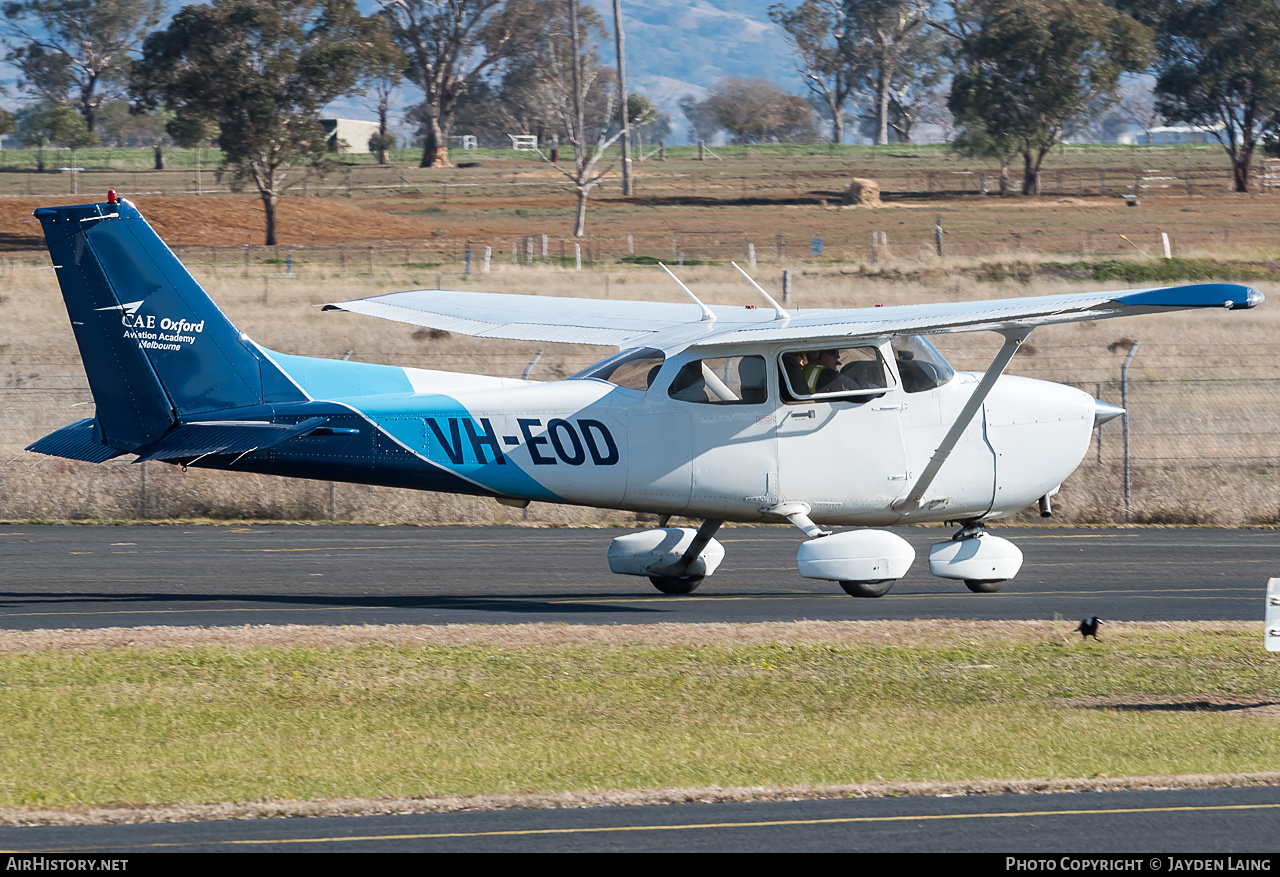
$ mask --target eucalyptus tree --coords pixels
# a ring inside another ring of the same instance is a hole
[[[854,67],[854,75],[863,82],[860,88],[872,97],[872,113],[876,121],[874,142],[880,146],[888,143],[894,83],[903,79],[909,57],[921,55],[916,49],[920,41],[929,37],[928,27],[932,20],[932,0],[843,0],[842,41]]]
[[[769,16],[785,33],[788,41],[795,52],[797,71],[811,92],[824,102],[832,121],[832,142],[843,143],[845,106],[862,86],[854,68],[853,39],[844,28],[844,5],[842,0],[806,0],[797,7],[791,8],[783,4],[775,4],[769,8]]]
[[[1259,145],[1280,138],[1280,6],[1272,0],[1131,0],[1123,6],[1155,29],[1156,110],[1167,119],[1204,127],[1222,144],[1231,161],[1235,191],[1249,192],[1252,158]]]
[[[951,0],[955,17],[948,26],[956,39],[956,69],[948,105],[974,144],[986,142],[1023,156],[1023,195],[1039,194],[1039,169],[1050,150],[1062,140],[1064,129],[1112,100],[1122,74],[1145,69],[1150,62],[1151,31],[1144,25],[1098,0]]]
[[[141,107],[165,106],[182,126],[217,126],[224,167],[235,179],[252,181],[265,209],[265,243],[277,243],[276,207],[282,191],[299,168],[316,167],[324,161],[325,140],[318,118],[321,109],[337,98],[358,92],[369,74],[370,59],[379,50],[377,28],[358,13],[354,0],[214,0],[213,5],[184,6],[165,30],[154,33],[144,42],[142,59],[135,67],[132,90]]]
[[[422,126],[424,137],[421,167],[448,167],[448,139],[457,105],[472,84],[495,71],[503,61],[526,52],[537,37],[539,18],[534,0],[384,0],[380,11],[390,24],[392,37],[408,61],[407,76],[424,93],[424,100],[415,110],[415,116]]]
[[[20,89],[40,99],[74,106],[84,119],[88,132],[96,129],[98,109],[104,104],[122,98],[126,91],[132,53],[162,20],[166,5],[165,0],[16,0],[4,3],[0,34],[9,51],[6,59],[18,69]]]

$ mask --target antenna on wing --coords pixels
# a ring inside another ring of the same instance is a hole
[[[678,284],[701,309],[703,314],[702,321],[711,322],[716,320],[715,314],[682,282],[663,263],[658,262],[659,266]]]
[[[769,303],[774,308],[776,321],[790,321],[791,315],[784,309],[743,269],[735,262],[731,262],[734,268],[738,270]]]

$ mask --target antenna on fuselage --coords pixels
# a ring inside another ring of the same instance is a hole
[[[790,321],[791,315],[784,309],[743,269],[734,262],[730,264],[741,273],[752,285],[769,303],[773,308],[775,312],[775,321]]]
[[[702,321],[706,321],[711,322],[716,320],[715,314],[672,272],[663,263],[658,262],[659,266],[668,274],[701,309],[703,314]]]

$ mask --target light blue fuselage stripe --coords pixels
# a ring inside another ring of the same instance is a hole
[[[488,463],[470,462],[445,464],[425,456],[425,442],[433,440],[425,422],[425,417],[471,419],[479,427],[478,419],[456,398],[443,394],[418,395],[402,367],[280,354],[272,351],[272,358],[313,399],[339,403],[357,411],[428,465],[442,468],[498,494],[552,502],[565,502],[564,498],[546,488],[504,453],[504,463],[494,462],[490,453]]]

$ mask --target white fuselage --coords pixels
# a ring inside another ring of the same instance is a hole
[[[984,519],[1010,515],[1052,492],[1079,464],[1087,450],[1093,425],[1094,399],[1075,388],[1019,377],[1002,376],[917,504],[895,509],[927,464],[979,382],[976,374],[958,373],[939,388],[907,393],[900,379],[873,399],[783,402],[777,369],[770,369],[768,398],[757,403],[716,406],[681,401],[664,390],[690,355],[669,356],[647,390],[628,389],[596,378],[546,383],[506,382],[488,389],[455,387],[432,393],[431,381],[415,381],[415,394],[401,404],[380,405],[382,416],[361,406],[380,425],[391,426],[390,417],[415,421],[419,426],[394,430],[408,449],[487,490],[507,497],[739,521],[773,520],[764,510],[789,502],[808,503],[815,522],[839,525],[885,525],[903,522]]]

